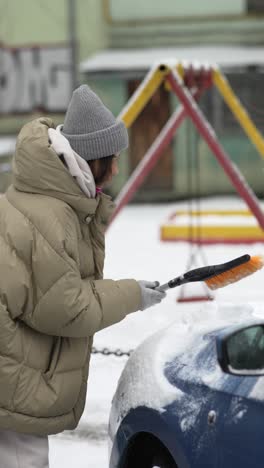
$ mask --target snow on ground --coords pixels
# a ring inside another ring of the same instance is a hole
[[[159,280],[162,284],[186,271],[190,249],[188,243],[160,242],[159,237],[159,227],[176,209],[186,209],[186,203],[128,206],[122,211],[108,231],[106,241],[105,277],[114,279],[129,278],[152,280]],[[194,321],[205,320],[214,323],[220,320],[219,314],[223,308],[217,305],[224,305],[227,314],[233,315],[236,321],[245,319],[245,305],[253,306],[255,315],[264,317],[262,304],[264,296],[263,281],[263,272],[259,272],[241,281],[215,292],[215,301],[210,303],[177,303],[176,298],[181,290],[178,288],[169,291],[165,300],[159,305],[152,309],[130,315],[123,321],[96,334],[94,343],[97,348],[104,348],[128,350],[133,349],[149,336],[172,322],[193,326]],[[72,433],[64,433],[50,438],[50,468],[107,468],[107,426],[111,402],[120,375],[128,358],[124,357],[93,355],[91,361],[87,403],[78,428]],[[263,253],[264,245],[259,243],[252,245],[220,245],[204,246],[203,251],[209,264],[220,263],[246,253],[253,255]],[[201,209],[240,209],[247,208],[241,200],[234,198],[212,198],[201,202]],[[201,284],[184,286],[186,294],[201,294],[205,292]],[[198,263],[191,268],[203,265],[201,255],[197,257]]]

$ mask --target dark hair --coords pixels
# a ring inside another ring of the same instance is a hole
[[[112,172],[112,162],[115,156],[116,155],[112,155],[98,159],[87,161],[88,164],[94,177],[95,183],[98,187],[99,186],[108,180]]]
[[[58,156],[59,158],[66,168],[68,168],[67,164],[63,155],[64,154],[59,154]]]

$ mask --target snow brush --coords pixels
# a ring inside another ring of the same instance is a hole
[[[262,268],[264,264],[264,257],[260,256],[251,256],[247,254],[225,263],[197,268],[189,271],[184,274],[169,281],[169,282],[159,286],[156,289],[160,291],[164,291],[181,285],[187,283],[204,281],[211,290],[217,289],[238,281]]]

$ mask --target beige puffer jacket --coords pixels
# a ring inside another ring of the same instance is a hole
[[[104,231],[113,207],[109,197],[101,193],[94,199],[87,198],[49,145],[48,128],[54,126],[49,118],[40,118],[24,126],[19,135],[13,165],[14,183],[0,200],[0,417],[0,428],[35,434],[51,434],[76,427],[83,411],[86,395],[89,361],[93,334],[99,330],[121,320],[129,313],[139,309],[141,300],[140,287],[135,280],[102,280],[104,259]]]

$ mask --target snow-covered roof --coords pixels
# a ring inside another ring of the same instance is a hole
[[[0,137],[0,157],[4,155],[11,154],[13,153],[15,149],[16,139],[15,137]]]
[[[136,70],[147,71],[157,62],[165,62],[168,60],[195,62],[204,63],[214,65],[216,64],[224,68],[254,65],[264,65],[264,47],[213,46],[199,46],[195,47],[184,47],[164,48],[142,49],[109,49],[98,52],[82,62],[80,66],[80,70],[85,73],[122,72],[126,72]]]

